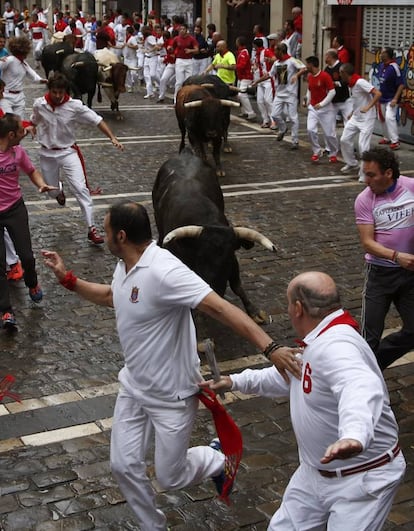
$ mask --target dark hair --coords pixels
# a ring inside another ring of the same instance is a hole
[[[56,89],[64,89],[66,93],[68,93],[69,95],[70,89],[70,84],[67,78],[64,74],[58,72],[51,76],[48,81],[47,86],[49,90]]]
[[[281,42],[277,44],[276,49],[277,50],[285,55],[287,54],[287,46],[286,44]]]
[[[383,47],[383,52],[385,52],[389,58],[390,59],[392,59],[394,56],[394,50],[390,47]]]
[[[17,133],[21,120],[19,116],[15,114],[11,113],[7,113],[2,117],[0,119],[0,138],[4,138],[11,132]]]
[[[113,232],[117,234],[120,230],[124,231],[129,241],[134,244],[141,244],[147,242],[152,239],[152,234],[151,227],[147,211],[141,204],[127,200],[118,203],[110,207],[109,212],[109,224]]]
[[[309,56],[309,57],[305,59],[305,62],[315,67],[319,67],[319,58],[315,56]]]
[[[255,38],[253,41],[253,44],[258,47],[263,47],[263,39],[259,38]]]
[[[4,89],[5,85],[6,85],[4,81],[0,78],[0,89]]]
[[[337,41],[340,46],[344,45],[344,41],[345,42],[343,37],[338,35],[335,37]]]
[[[341,302],[339,293],[336,287],[332,292],[326,292],[314,290],[301,283],[297,283],[293,285],[290,296],[292,302],[299,301],[310,316],[314,318],[323,318],[327,315],[340,308],[341,306]]]
[[[12,55],[16,55],[27,56],[31,48],[31,43],[29,39],[25,37],[12,37],[9,39],[8,48]]]
[[[236,39],[236,44],[238,41],[239,46],[246,46],[247,42],[247,40],[245,36],[238,36]]]
[[[387,170],[391,168],[393,175],[393,179],[396,180],[399,178],[400,174],[399,166],[399,162],[394,152],[390,150],[383,148],[379,147],[375,147],[371,149],[362,153],[361,160],[367,162],[376,162],[383,173]]]
[[[216,31],[216,25],[213,23],[211,23],[207,25],[207,29],[214,32]]]
[[[354,74],[354,68],[352,64],[350,63],[345,63],[340,66],[340,71],[344,71],[346,73],[351,76],[352,75]]]

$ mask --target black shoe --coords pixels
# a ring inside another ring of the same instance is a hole
[[[284,137],[287,132],[287,130],[283,132],[279,132],[277,136],[276,135],[276,140],[278,141],[282,141]]]
[[[292,150],[298,150],[299,148],[299,144],[297,143],[292,143],[291,147],[289,148]]]

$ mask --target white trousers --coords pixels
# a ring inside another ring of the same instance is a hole
[[[285,491],[281,506],[272,518],[268,527],[269,531],[381,531],[391,508],[394,497],[405,472],[405,460],[401,453],[391,462],[381,467],[342,478],[328,478],[321,476],[316,469],[302,463],[292,477]]]
[[[6,254],[6,262],[7,266],[10,266],[16,264],[19,260],[19,258],[15,250],[14,244],[13,243],[6,228],[4,230],[4,238]]]
[[[167,64],[163,72],[162,76],[160,80],[159,99],[164,99],[165,97],[166,90],[169,83],[173,78],[175,75],[175,64],[174,64],[168,63],[170,64]]]
[[[247,93],[238,93],[238,98],[240,102],[241,108],[241,114],[247,114],[249,118],[256,115],[252,107],[250,99]],[[245,89],[252,85],[253,80],[247,79],[238,80],[237,85],[239,89]]]
[[[144,62],[144,78],[146,85],[146,89],[147,95],[153,95],[154,93],[153,82],[159,84],[160,80],[159,80],[157,71],[158,65],[158,55],[150,57],[145,57]]]
[[[318,124],[321,127],[330,156],[336,156],[338,151],[338,140],[336,134],[336,117],[335,110],[332,104],[328,104],[328,105],[319,109],[315,109],[312,105],[308,105],[307,126],[308,134],[311,144],[313,154],[319,155],[321,151],[321,147],[319,141]]]
[[[34,40],[32,41],[33,45],[33,56],[35,61],[39,62],[40,60],[40,56],[44,46],[44,42],[43,38],[41,39]]]
[[[23,91],[17,94],[14,94],[7,92],[7,88],[4,93],[4,97],[10,104],[12,108],[12,112],[18,115],[23,121],[25,114],[25,96]]]
[[[192,71],[192,75],[200,75],[207,69],[211,62],[211,58],[209,57],[205,57],[207,58],[199,59],[193,59],[192,62],[193,67]]]
[[[380,103],[382,116],[385,118],[385,121],[381,121],[382,129],[384,138],[388,139],[391,143],[395,143],[399,142],[399,134],[398,129],[397,116],[398,106],[391,107],[390,102],[386,103]]]
[[[177,94],[179,90],[182,86],[185,80],[192,75],[193,67],[192,59],[182,59],[176,58],[176,80],[174,98],[174,102],[175,104]]]
[[[359,134],[358,147],[360,156],[365,151],[369,150],[371,138],[375,123],[375,115],[368,117],[364,116],[362,119],[358,119],[353,116],[351,118],[345,125],[340,141],[342,155],[344,160],[347,165],[354,166],[358,165],[358,162],[355,156],[354,147],[354,137]],[[359,177],[364,178],[361,165],[359,172]]]
[[[263,123],[270,123],[272,114],[273,96],[273,91],[272,86],[270,80],[257,84],[257,88],[256,99],[258,108],[262,118]]]
[[[345,125],[349,118],[349,117],[352,113],[352,100],[353,99],[349,98],[343,102],[341,102],[333,103],[336,115],[341,114],[342,116],[343,121],[344,125]]]
[[[137,79],[137,72],[138,71],[129,69],[127,72],[125,84],[128,87],[133,87]],[[129,67],[137,68],[137,60],[135,56],[135,59],[124,59],[124,64]]]
[[[142,531],[166,531],[166,516],[156,507],[154,491],[146,471],[147,467],[146,458],[151,439],[155,434],[155,447],[154,462],[157,481],[163,489],[179,489],[219,474],[224,465],[224,455],[207,446],[188,448],[190,438],[198,407],[198,398],[194,396],[178,402],[166,402],[147,396],[136,396],[132,390],[127,391],[121,384],[115,407],[112,429],[110,458],[112,471],[124,496],[137,517]]]
[[[93,210],[93,204],[89,189],[86,184],[86,177],[78,154],[72,147],[64,150],[48,150],[41,147],[40,156],[40,164],[41,172],[47,184],[57,187],[59,186],[60,170],[62,170],[71,190],[77,201],[86,220],[88,228],[94,225]],[[48,194],[55,199],[59,191],[53,191]]]
[[[286,114],[289,118],[291,123],[291,131],[292,143],[299,143],[298,135],[299,129],[298,103],[296,98],[291,100],[279,99],[276,93],[276,97],[274,98],[271,117],[276,121],[280,132],[284,133],[287,129],[285,118]]]

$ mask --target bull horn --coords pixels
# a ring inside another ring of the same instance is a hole
[[[228,88],[232,91],[236,92],[240,92],[240,89],[237,87],[233,85],[228,85]]]
[[[63,49],[59,49],[61,50],[58,50],[54,53],[57,55],[64,53],[66,51]]]
[[[107,66],[103,67],[103,71],[105,72],[108,71],[112,69],[112,65]]]
[[[215,85],[212,83],[203,83],[199,85],[202,87],[205,88],[215,88]]]
[[[73,68],[83,66],[85,65],[85,62],[83,61],[76,61],[78,62],[74,62],[71,66],[71,68]]]
[[[129,70],[136,71],[142,70],[142,67],[136,67],[128,66]]]
[[[221,99],[219,100],[222,106],[233,107],[240,107],[240,103],[238,102],[233,101],[231,100]]]
[[[192,108],[201,107],[203,102],[201,101],[203,100],[195,100],[197,101],[193,101],[185,103],[184,102],[184,107],[187,108]]]
[[[234,227],[234,231],[237,236],[244,239],[261,244],[264,247],[269,251],[276,252],[276,248],[272,242],[266,237],[259,232],[245,227]]]
[[[173,239],[177,239],[189,237],[194,238],[199,237],[203,230],[203,226],[191,225],[180,227],[169,232],[164,238],[162,243],[165,245],[172,241]]]

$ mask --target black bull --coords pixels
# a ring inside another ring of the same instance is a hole
[[[239,296],[248,314],[258,323],[266,322],[268,318],[264,311],[259,311],[248,298],[241,284],[238,262],[235,253],[240,247],[251,248],[255,242],[262,244],[267,250],[276,251],[272,242],[256,231],[242,227],[231,227],[224,213],[224,198],[213,168],[192,153],[190,149],[185,149],[178,155],[166,161],[158,172],[152,194],[155,219],[159,235],[158,244],[167,248],[209,284],[219,295],[223,296],[228,283],[235,294]]]

